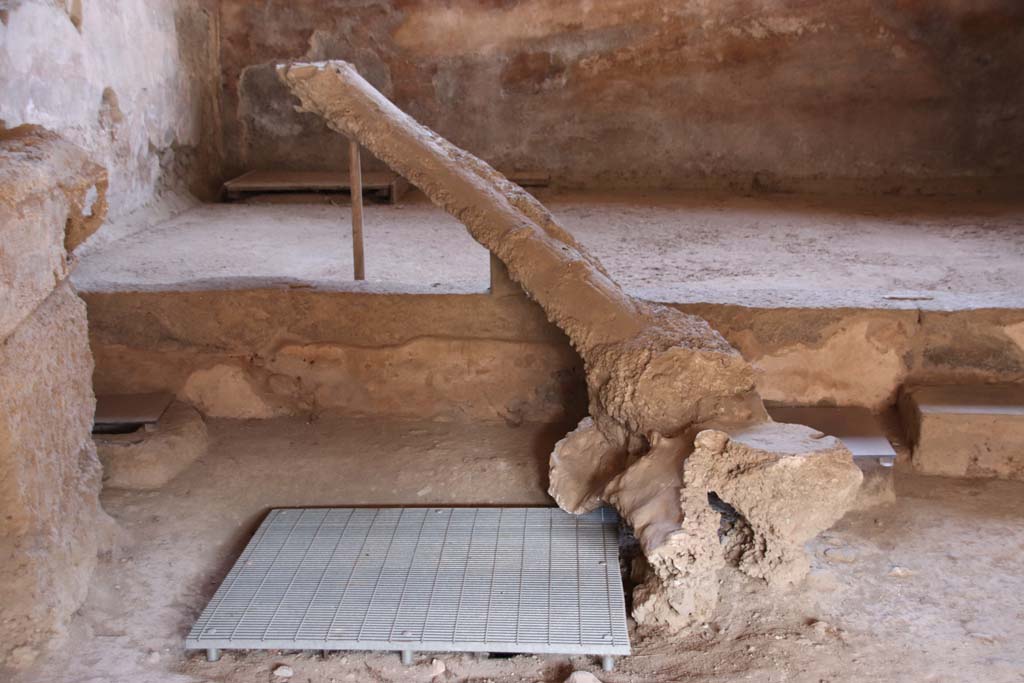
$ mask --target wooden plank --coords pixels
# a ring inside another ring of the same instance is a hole
[[[365,271],[362,214],[362,179],[360,149],[357,141],[350,139],[349,144],[349,163],[350,185],[352,189],[351,212],[353,252],[354,280],[365,280]]]
[[[550,185],[551,177],[549,173],[537,170],[524,170],[520,171],[509,171],[503,173],[508,179],[522,187],[546,187]]]
[[[348,191],[351,187],[351,180],[347,171],[303,171],[257,170],[248,172],[224,183],[224,190],[233,197],[244,193],[273,192],[328,191]],[[391,192],[400,176],[390,171],[370,171],[362,175],[362,190],[382,191]]]
[[[351,183],[349,173],[342,171],[310,171],[254,170],[225,182],[223,188],[227,198],[234,199],[246,194],[285,192],[335,192],[350,191]],[[365,171],[362,176],[362,191],[385,192],[390,204],[397,204],[412,186],[406,179],[390,171]],[[523,171],[506,174],[508,178],[522,187],[547,187],[550,183],[550,175],[539,171]]]
[[[349,191],[351,186],[350,175],[344,171],[300,171],[278,170],[253,170],[225,182],[223,188],[228,195],[234,197],[246,193],[320,191]],[[362,178],[363,191],[387,191],[390,202],[395,204],[411,187],[406,179],[391,171],[364,171]],[[547,187],[550,183],[550,175],[541,171],[513,171],[505,174],[510,180],[523,187]]]

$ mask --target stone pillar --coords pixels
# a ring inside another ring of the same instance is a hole
[[[49,639],[61,633],[71,615],[84,600],[100,542],[112,526],[99,504],[101,469],[90,437],[95,403],[92,387],[93,361],[88,342],[86,308],[67,280],[74,263],[69,251],[98,227],[104,216],[105,170],[89,161],[83,151],[49,132],[28,126],[0,132],[0,607],[0,671],[29,665]]]

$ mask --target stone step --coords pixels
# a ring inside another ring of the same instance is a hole
[[[990,384],[986,385],[945,385],[923,386],[905,389],[900,401],[900,411],[913,447],[912,463],[919,472],[931,475],[1024,480],[1024,384]]]

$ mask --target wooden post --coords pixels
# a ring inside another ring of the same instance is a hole
[[[362,211],[363,207],[362,200],[362,184],[360,150],[359,143],[354,139],[349,140],[349,161],[351,200],[351,213],[352,229],[354,276],[354,280],[365,280],[365,274]]]

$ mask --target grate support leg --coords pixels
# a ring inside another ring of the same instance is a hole
[[[221,651],[217,648],[210,648],[206,650],[206,654],[208,662],[218,662],[221,656]]]
[[[409,666],[413,665],[414,659],[414,652],[410,650],[402,650],[401,653],[401,661],[403,665]]]
[[[615,662],[615,657],[606,655],[602,657],[601,663],[603,671],[608,672],[613,671]]]

